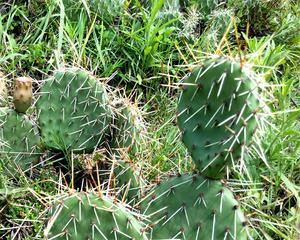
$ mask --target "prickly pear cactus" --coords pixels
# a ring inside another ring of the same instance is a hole
[[[128,148],[134,152],[138,152],[140,144],[145,143],[147,137],[147,133],[145,121],[144,121],[142,112],[136,104],[131,103],[129,99],[125,98],[121,98],[115,100],[113,104],[114,122],[112,131],[113,133],[112,146],[118,148]]]
[[[107,102],[107,95],[105,85],[101,83],[84,71],[76,69],[69,69],[57,72],[51,79],[45,81],[41,89],[41,95],[37,102],[38,116],[43,142],[46,147],[63,150],[72,150],[76,152],[86,151],[87,152],[91,151],[104,141],[104,137],[106,133],[110,119],[110,113],[106,106]]]
[[[89,193],[76,193],[58,201],[51,209],[50,218],[47,226],[45,230],[46,239],[69,240],[88,239],[92,240],[101,239],[109,240],[112,239],[119,239],[121,240],[134,239],[138,240],[147,239],[143,232],[142,226],[135,216],[136,213],[132,212],[123,204],[119,203],[115,200],[110,198]]]
[[[4,74],[1,71],[0,73],[0,107],[6,107],[8,103],[8,93],[5,80]]]
[[[117,194],[121,196],[121,198],[127,197],[125,198],[130,201],[132,200],[135,201],[136,199],[140,199],[140,198],[144,192],[145,191],[146,183],[142,176],[141,171],[135,164],[131,162],[127,159],[122,159],[124,160],[120,160],[116,161],[113,171],[117,189],[119,193]]]
[[[231,239],[247,240],[247,233],[246,220],[240,208],[238,203],[234,198],[230,190],[225,187],[218,181],[214,180],[210,180],[198,175],[185,175],[177,177],[173,177],[162,182],[156,187],[149,194],[142,204],[142,213],[149,216],[153,227],[151,234],[152,239],[212,239],[216,240]]]
[[[17,165],[19,167],[23,170],[27,170],[31,164],[33,164],[37,162],[40,156],[39,145],[40,140],[38,130],[35,126],[34,123],[29,120],[26,115],[16,113],[15,111],[7,108],[0,108],[0,161],[5,172],[15,171]]]
[[[182,84],[183,88],[178,105],[178,125],[182,132],[182,139],[189,151],[193,160],[202,174],[212,178],[221,178],[225,171],[226,167],[238,162],[242,164],[246,153],[252,143],[251,140],[256,130],[258,123],[258,118],[257,113],[260,108],[260,104],[258,96],[258,85],[251,70],[246,67],[241,67],[240,63],[223,58],[220,58],[212,60],[206,61],[203,66],[195,68],[187,79]]]
[[[21,113],[25,113],[30,106],[31,106],[32,100],[32,79],[29,77],[18,77],[15,82],[14,97],[14,105],[17,112]]]

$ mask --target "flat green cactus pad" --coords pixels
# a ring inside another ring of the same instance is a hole
[[[40,140],[38,130],[32,121],[29,120],[27,116],[23,114],[19,114],[13,110],[8,108],[0,108],[0,161],[2,162],[4,170],[9,170],[16,169],[16,166],[20,167],[22,170],[26,170],[33,164],[37,162],[40,156],[39,145]]]
[[[141,173],[137,166],[130,162],[125,160],[118,160],[115,167],[114,168],[114,173],[116,181],[116,186],[121,190],[120,192],[121,196],[125,194],[126,198],[130,201],[132,200],[134,201],[140,198],[146,186],[145,180],[142,178]]]
[[[246,220],[240,208],[231,191],[222,185],[220,181],[210,180],[198,175],[184,175],[177,177],[172,177],[162,182],[154,188],[141,204],[143,214],[150,216],[152,230],[151,235],[152,239],[208,239],[219,240],[230,239],[247,240],[247,227],[245,226]]]
[[[183,89],[178,106],[178,125],[182,132],[182,139],[189,151],[193,160],[202,174],[212,178],[220,178],[224,175],[226,167],[238,162],[242,162],[246,153],[249,148],[258,123],[258,118],[257,113],[260,108],[260,104],[258,96],[258,87],[256,82],[251,76],[252,72],[241,67],[239,63],[222,58],[206,61],[203,66],[195,68],[187,79],[182,83]]]
[[[145,144],[147,136],[146,124],[143,118],[143,114],[141,110],[135,104],[131,103],[129,99],[125,98],[120,98],[115,101],[118,103],[114,103],[114,119],[113,130],[112,128],[113,133],[112,146],[116,148],[128,148],[134,153],[140,151],[140,145]]]
[[[107,106],[107,97],[105,85],[100,83],[86,72],[81,70],[68,69],[68,70],[58,72],[49,80],[45,81],[41,89],[41,95],[37,102],[38,116],[43,142],[46,147],[63,150],[72,150],[76,152],[84,151],[89,152],[103,142],[108,127],[110,116]]]
[[[94,194],[81,193],[77,193],[61,200],[51,208],[51,216],[45,231],[46,239],[65,240],[79,240],[83,239],[98,240],[102,239],[105,240],[126,240],[131,239],[140,240],[147,239],[143,232],[141,225],[131,211],[126,208],[123,204],[118,203],[114,200],[104,196],[100,197]]]

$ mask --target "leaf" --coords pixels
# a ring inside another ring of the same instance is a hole
[[[299,187],[291,182],[284,174],[280,174],[280,176],[282,180],[286,186],[292,193],[296,198],[297,200],[297,204],[299,208],[300,206],[300,199],[299,195],[300,187]]]

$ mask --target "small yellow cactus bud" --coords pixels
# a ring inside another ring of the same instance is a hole
[[[14,97],[14,105],[17,112],[21,113],[25,113],[30,106],[31,106],[32,100],[32,79],[29,77],[18,77],[15,82]]]

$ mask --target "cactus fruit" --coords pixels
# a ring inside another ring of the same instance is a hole
[[[146,126],[143,118],[143,114],[136,104],[131,103],[128,98],[119,98],[121,99],[116,99],[113,103],[114,120],[113,129],[112,128],[113,133],[112,146],[118,148],[128,148],[134,152],[138,152],[140,144],[145,143],[147,136]]]
[[[149,195],[145,198],[141,204],[143,214],[150,216],[152,229],[151,234],[152,239],[212,239],[217,240],[230,239],[247,240],[247,233],[246,220],[240,208],[231,191],[222,185],[220,181],[207,179],[199,175],[181,175],[183,176],[173,177],[163,181],[151,191]]]
[[[0,73],[0,107],[6,107],[8,103],[8,93],[5,80],[4,74],[1,71]]]
[[[20,113],[25,113],[30,106],[31,106],[32,100],[32,79],[29,77],[18,77],[15,82],[14,97],[14,101],[13,101],[16,111]]]
[[[258,95],[258,85],[254,73],[246,66],[242,67],[239,63],[223,58],[206,61],[203,66],[195,68],[187,79],[182,84],[183,88],[178,105],[178,125],[182,132],[182,139],[189,151],[194,161],[201,173],[208,177],[215,178],[220,178],[224,175],[226,167],[238,162],[243,163],[246,153],[252,143],[252,138],[258,125],[258,118],[257,113],[261,106]]]
[[[19,166],[22,170],[26,170],[33,163],[37,162],[39,158],[39,138],[38,129],[34,125],[27,117],[26,115],[16,113],[15,111],[7,108],[0,108],[0,160],[2,163],[4,169],[9,171],[16,168],[15,165]]]
[[[80,151],[90,152],[100,144],[103,140],[109,125],[110,115],[109,111],[106,106],[107,104],[107,95],[105,85],[100,83],[86,72],[78,69],[70,69],[57,72],[51,79],[46,81],[41,88],[41,95],[37,102],[38,116],[43,142],[46,147],[63,150],[72,150],[75,152],[82,152]]]
[[[117,200],[104,196],[100,196],[90,193],[76,193],[61,200],[51,208],[50,218],[47,226],[45,230],[45,235],[46,239],[60,239],[64,240],[67,239],[71,240],[86,239],[94,240],[103,239],[107,240],[116,239],[134,239],[138,240],[147,239],[143,231],[141,223],[136,218],[137,213],[133,212],[124,204],[117,202]]]

